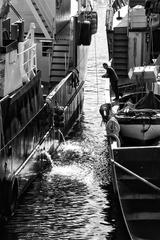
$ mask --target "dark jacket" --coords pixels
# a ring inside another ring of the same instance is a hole
[[[115,71],[112,67],[108,67],[107,70],[107,74],[108,78],[110,78],[111,83],[114,82],[118,82],[118,77]]]

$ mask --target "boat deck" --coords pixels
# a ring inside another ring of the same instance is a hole
[[[118,11],[114,14],[113,23],[113,28],[118,27],[127,27],[128,25],[128,5],[127,5],[123,7]],[[120,12],[120,18],[118,15]]]

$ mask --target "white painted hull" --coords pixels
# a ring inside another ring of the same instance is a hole
[[[160,137],[160,125],[156,124],[157,125],[153,125],[147,126],[148,125],[143,126],[143,124],[120,124],[121,133],[124,137],[134,139],[145,141]],[[148,127],[148,130],[146,131],[143,130],[147,129]]]

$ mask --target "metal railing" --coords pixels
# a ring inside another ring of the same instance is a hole
[[[34,25],[35,24],[31,23],[29,32],[28,33],[24,42],[20,42],[18,48],[19,46],[18,58],[19,56],[20,65],[20,69],[22,77],[22,78],[26,76],[27,75],[29,81],[31,76],[33,76],[35,70],[36,72],[37,70],[37,60],[36,49],[36,45],[34,42]]]

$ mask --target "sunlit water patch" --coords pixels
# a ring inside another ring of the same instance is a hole
[[[52,169],[40,178],[36,180],[23,200],[16,211],[15,216],[10,220],[8,224],[3,230],[3,239],[47,239],[84,239],[93,240],[105,239],[109,233],[113,230],[113,227],[105,221],[105,213],[109,207],[107,199],[107,192],[99,186],[95,169],[96,162],[95,153],[91,154],[86,152],[88,148],[69,142],[63,146],[52,161],[53,161]]]

